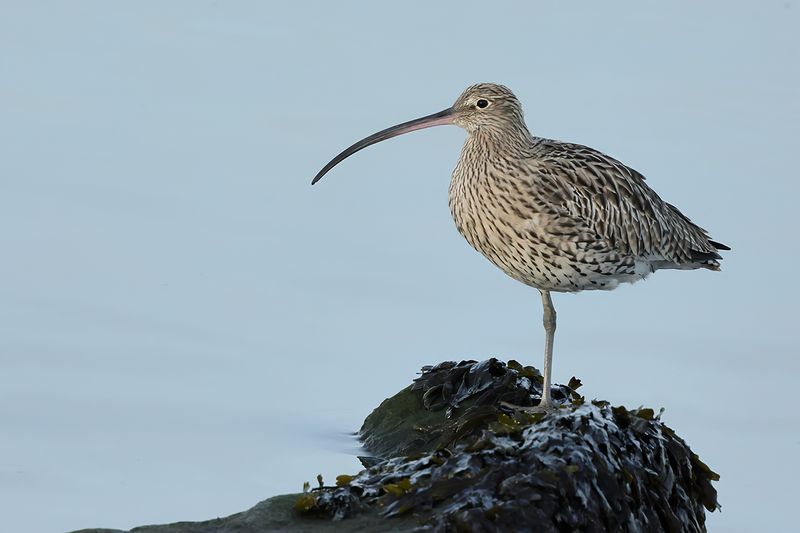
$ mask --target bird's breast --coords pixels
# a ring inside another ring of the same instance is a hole
[[[537,263],[544,263],[543,258],[549,255],[548,246],[541,237],[543,233],[542,216],[526,195],[523,187],[514,176],[507,175],[488,164],[467,168],[460,164],[454,171],[449,190],[449,205],[456,227],[469,244],[511,277],[529,285],[542,286],[531,274],[537,271]]]
[[[470,245],[509,276],[527,285],[541,289],[557,291],[575,291],[587,289],[609,289],[615,287],[619,280],[608,277],[607,267],[602,265],[608,258],[589,247],[577,229],[570,226],[548,199],[537,192],[535,170],[523,175],[513,173],[513,164],[497,167],[487,160],[475,165],[465,165],[462,159],[454,171],[449,188],[449,206],[457,229]]]

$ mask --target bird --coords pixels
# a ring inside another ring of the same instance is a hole
[[[557,319],[551,293],[572,293],[587,290],[612,290],[622,283],[633,283],[660,269],[720,271],[721,251],[729,250],[648,186],[642,174],[610,156],[587,146],[535,136],[527,128],[520,101],[507,87],[493,83],[480,83],[466,88],[452,106],[442,111],[384,129],[351,145],[326,164],[311,181],[313,185],[347,157],[375,143],[424,128],[453,124],[466,130],[467,137],[449,183],[448,204],[457,229],[470,245],[508,276],[541,292],[545,338],[542,392],[537,405],[530,411],[547,412],[556,408],[551,395],[553,348]]]

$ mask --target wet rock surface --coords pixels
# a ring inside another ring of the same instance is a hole
[[[274,497],[261,502],[250,509],[227,517],[198,522],[179,522],[170,524],[141,526],[128,531],[113,529],[85,529],[72,533],[251,533],[274,532],[311,533],[360,532],[400,533],[412,531],[416,525],[410,519],[388,520],[382,517],[376,512],[366,512],[346,522],[338,522],[320,518],[299,516],[293,508],[300,494],[289,494]]]
[[[541,376],[535,368],[493,360],[449,362],[425,368],[410,386],[383,402],[365,421],[360,433],[367,455],[360,458],[366,469],[354,475],[339,475],[334,486],[325,486],[320,478],[318,487],[302,494],[273,497],[242,513],[210,521],[135,528],[136,533],[298,531],[569,531],[686,532],[705,531],[705,511],[719,508],[712,481],[719,479],[651,409],[614,407],[603,401],[588,401],[577,392],[581,382],[573,377],[568,386],[554,386],[553,397],[558,407],[553,412],[530,414],[512,406],[536,406],[541,392]]]

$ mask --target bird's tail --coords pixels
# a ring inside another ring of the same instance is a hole
[[[730,250],[730,247],[718,242],[709,239],[709,243],[716,251],[700,251],[691,250],[691,259],[695,268],[706,268],[715,271],[720,271],[720,265],[719,261],[723,258],[717,251],[724,251]]]

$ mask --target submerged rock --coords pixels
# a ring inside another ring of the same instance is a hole
[[[692,532],[705,531],[705,511],[719,508],[712,481],[719,479],[651,409],[614,407],[603,401],[587,401],[576,392],[581,382],[573,377],[568,386],[554,386],[553,398],[559,408],[547,414],[529,414],[513,407],[537,405],[543,379],[535,368],[493,360],[450,362],[423,368],[421,375],[409,386],[382,403],[364,422],[360,435],[369,456],[361,457],[365,469],[354,475],[339,475],[334,486],[319,486],[302,494],[273,497],[242,513],[205,522],[188,522],[132,529],[140,533],[302,531],[550,531]]]
[[[170,524],[141,526],[128,531],[113,529],[85,529],[71,533],[253,533],[276,532],[311,533],[368,532],[410,532],[416,526],[410,519],[388,520],[382,517],[376,512],[366,512],[350,520],[342,527],[343,523],[311,517],[303,517],[298,515],[294,508],[298,493],[272,497],[259,503],[248,510],[230,516],[199,522],[179,522]]]

